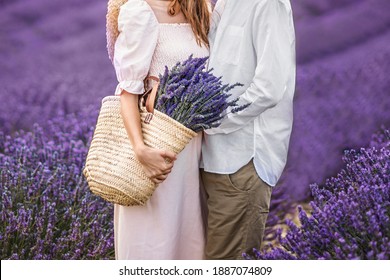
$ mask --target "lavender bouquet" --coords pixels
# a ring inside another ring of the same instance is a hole
[[[212,74],[213,69],[205,70],[208,57],[200,58],[193,58],[192,54],[188,59],[183,62],[179,62],[171,69],[165,68],[164,73],[159,75],[160,80],[160,84],[156,100],[155,109],[167,115],[182,124],[186,127],[196,132],[219,126],[222,120],[227,114],[239,112],[249,106],[249,104],[242,105],[238,105],[238,98],[230,100],[231,94],[227,93],[236,86],[243,86],[239,82],[232,85],[226,84],[222,84],[221,77],[217,77]]]
[[[170,71],[166,66],[164,73],[159,76],[161,81],[156,93],[156,87],[150,94],[158,100],[153,104],[147,100],[146,108],[140,107],[141,124],[144,143],[150,147],[170,151],[176,154],[180,153],[190,141],[199,131],[218,126],[220,122],[227,114],[237,112],[247,107],[248,105],[238,106],[238,99],[231,98],[229,91],[240,84],[228,85],[223,85],[220,78],[215,77],[210,71],[205,70],[207,58],[194,58],[190,56],[186,61],[177,63]],[[136,205],[144,205],[156,189],[157,185],[145,173],[140,162],[134,157],[134,153],[120,115],[120,98],[116,96],[109,96],[103,99],[102,104],[94,134],[83,171],[92,192],[111,202],[125,206]],[[152,112],[150,104],[157,110]],[[119,163],[114,166],[112,162]],[[106,168],[110,165],[114,168]]]

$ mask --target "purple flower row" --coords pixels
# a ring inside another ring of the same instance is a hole
[[[70,115],[65,118],[59,117],[49,122],[48,128],[44,129],[38,125],[34,125],[32,132],[18,131],[14,137],[6,136],[0,132],[0,190],[1,194],[0,215],[0,259],[114,259],[113,240],[113,211],[112,206],[91,193],[81,172],[93,130],[92,124],[96,119],[97,111],[87,111],[77,116]]]
[[[311,189],[314,199],[310,204],[312,211],[308,213],[298,206],[300,226],[295,225],[291,220],[287,222],[289,229],[285,237],[282,236],[282,230],[277,231],[281,247],[273,248],[269,251],[261,252],[255,250],[256,259],[390,259],[390,131],[385,129],[382,133],[374,136],[370,147],[362,148],[358,151],[352,150],[347,151],[343,157],[346,167],[335,177],[328,179],[325,185],[312,184]]]
[[[310,193],[308,186],[315,182],[322,183],[326,178],[334,175],[342,166],[341,155],[345,149],[363,147],[370,139],[371,135],[383,125],[387,127],[390,126],[390,117],[388,113],[390,106],[389,92],[390,84],[390,79],[387,74],[390,70],[390,45],[386,43],[390,32],[385,35],[376,37],[347,51],[304,65],[298,66],[298,80],[294,104],[294,120],[287,165],[281,181],[279,187],[286,188],[286,192],[292,195],[295,200],[301,200],[307,198]]]
[[[344,149],[359,148],[369,141],[369,136],[383,124],[389,127],[390,121],[388,113],[390,106],[388,95],[390,63],[388,38],[389,34],[383,27],[387,17],[383,17],[387,3],[382,0],[291,0],[297,36],[298,65],[297,70],[297,88],[294,104],[294,124],[290,147],[288,166],[280,183],[273,194],[271,214],[270,225],[280,222],[279,217],[289,210],[280,204],[289,197],[293,200],[301,200],[310,195],[309,184],[314,182],[323,183],[325,178],[332,176],[342,167],[341,155]],[[102,97],[113,94],[116,83],[114,72],[106,53],[104,18],[107,1],[73,0],[62,2],[47,0],[0,1],[0,131],[9,134],[21,129],[32,130],[36,121],[46,128],[48,121],[55,117],[81,111],[91,104],[97,111]]]
[[[366,41],[389,31],[390,19],[387,12],[390,8],[390,2],[386,0],[340,1],[336,4],[328,0],[326,1],[314,1],[303,3],[296,1],[296,5],[307,5],[307,7],[313,7],[312,12],[312,16],[303,18],[296,21],[297,37],[297,58],[299,63],[307,63],[316,59],[342,51],[347,50]]]

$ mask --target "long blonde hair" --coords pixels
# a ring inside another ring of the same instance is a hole
[[[180,3],[180,8],[186,19],[191,25],[194,34],[196,38],[199,45],[202,45],[202,43],[207,46],[209,46],[208,35],[210,28],[210,11],[209,0],[171,0],[172,2],[176,2]]]

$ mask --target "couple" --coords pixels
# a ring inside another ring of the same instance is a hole
[[[277,182],[285,165],[292,122],[292,105],[295,82],[295,38],[290,4],[288,0],[219,0],[214,7],[206,0],[118,0],[125,3],[121,5],[118,20],[119,35],[113,44],[111,55],[119,83],[115,94],[120,95],[122,117],[135,152],[145,171],[159,186],[145,206],[126,207],[114,205],[115,259],[241,259],[244,252],[251,253],[253,248],[260,248],[270,202],[272,188]],[[144,88],[143,81],[147,75],[159,76],[165,65],[169,67],[188,58],[191,53],[195,57],[210,56],[209,67],[214,69],[214,75],[223,77],[223,83],[242,83],[245,87],[236,87],[232,92],[235,97],[240,96],[242,103],[252,103],[249,107],[235,115],[229,115],[218,128],[207,130],[193,139],[179,155],[145,146],[142,137],[138,107],[138,99]]]

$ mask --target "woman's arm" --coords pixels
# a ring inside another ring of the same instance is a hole
[[[176,159],[176,155],[172,152],[151,148],[145,145],[142,134],[140,114],[138,108],[139,95],[133,94],[123,91],[120,96],[121,104],[121,113],[124,123],[124,125],[134,150],[136,157],[142,165],[147,176],[150,177],[153,182],[160,183],[165,180],[173,167],[173,163]]]

